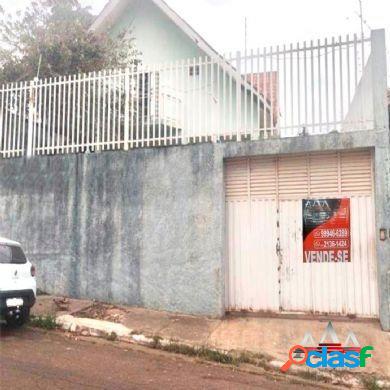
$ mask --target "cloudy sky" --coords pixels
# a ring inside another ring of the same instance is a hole
[[[265,46],[327,37],[360,31],[359,8],[359,0],[213,0],[165,0],[169,5],[185,19],[211,44],[218,50],[222,52],[244,48],[244,21],[247,17],[248,48],[256,48]],[[365,23],[364,28],[366,33],[375,28],[387,28],[388,47],[390,47],[390,0],[362,0]],[[13,12],[26,6],[31,0],[0,0],[0,4],[6,11]],[[98,13],[103,7],[107,0],[81,0],[82,4],[91,6],[94,13]]]

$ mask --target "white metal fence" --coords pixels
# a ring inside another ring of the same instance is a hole
[[[371,112],[363,109],[371,98],[362,78],[368,70],[371,40],[355,36],[342,38],[255,50],[239,52],[222,57],[189,59],[156,66],[141,66],[125,69],[57,77],[4,85],[0,87],[0,152],[2,157],[28,156],[67,153],[185,144],[194,142],[221,141],[294,136],[371,128],[373,121]]]

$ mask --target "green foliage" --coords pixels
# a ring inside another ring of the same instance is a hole
[[[116,341],[118,338],[117,334],[115,332],[111,332],[111,333],[107,335],[106,339],[109,341]]]
[[[48,315],[46,316],[31,316],[29,324],[32,326],[45,329],[47,330],[51,330],[57,328],[55,317]]]
[[[111,39],[107,33],[95,33],[89,30],[94,18],[89,9],[80,5],[79,0],[35,0],[23,12],[19,12],[14,16],[8,15],[0,9],[1,16],[0,25],[0,83],[34,79],[38,73],[40,78],[57,76],[83,72],[98,71],[105,68],[111,68],[127,66],[137,61],[138,52],[134,49],[133,40],[129,31],[123,31],[118,39]]]
[[[155,335],[153,344],[151,346],[154,348],[169,352],[180,354],[192,357],[196,357],[205,360],[221,363],[222,364],[235,365],[237,366],[242,363],[252,363],[252,360],[245,354],[235,355],[204,347],[195,347],[184,344],[173,342],[166,344],[161,344],[161,338]]]
[[[367,376],[363,378],[363,383],[364,387],[368,390],[377,390],[381,389],[377,382],[377,378],[374,376]]]

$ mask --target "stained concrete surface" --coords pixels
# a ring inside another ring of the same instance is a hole
[[[28,255],[38,269],[38,287],[49,293],[133,305],[156,309],[218,317],[224,315],[225,281],[225,267],[224,263],[225,237],[223,166],[224,159],[233,157],[373,148],[375,152],[376,234],[381,227],[390,231],[390,155],[388,131],[373,131],[366,131],[244,142],[231,142],[133,150],[59,156],[37,156],[30,159],[2,159],[0,167],[0,235],[21,241]],[[377,240],[377,245],[380,305],[380,318],[383,329],[390,330],[390,237],[385,241]]]

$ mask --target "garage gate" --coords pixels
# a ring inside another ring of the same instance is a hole
[[[371,149],[359,151],[265,157],[239,158],[225,161],[226,225],[226,310],[327,313],[378,317],[378,297],[375,243],[375,234],[373,180],[373,162]],[[303,262],[302,213],[302,199],[350,198],[351,262],[307,263]]]

